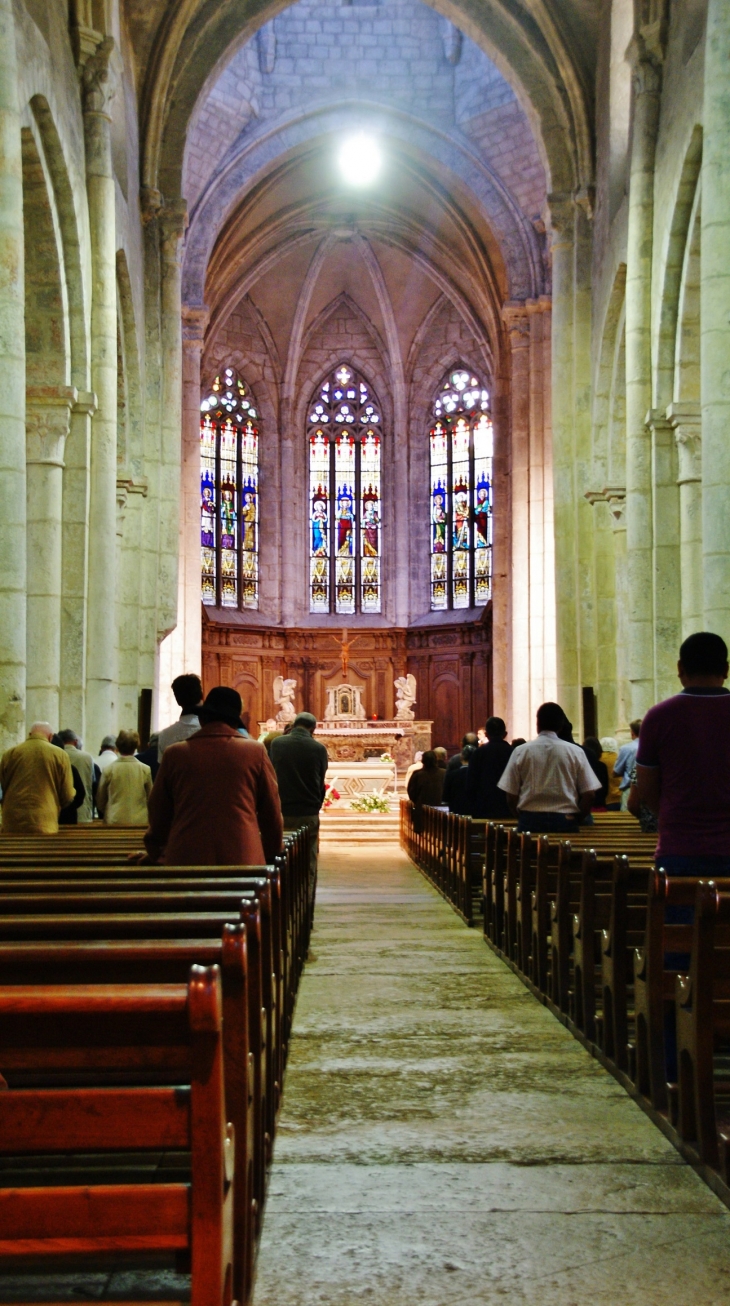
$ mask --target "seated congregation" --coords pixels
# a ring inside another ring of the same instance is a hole
[[[730,1097],[725,1072],[730,1041],[730,705],[727,646],[718,636],[701,632],[682,643],[678,665],[681,692],[651,708],[613,764],[626,792],[624,813],[594,803],[602,796],[591,748],[574,746],[566,717],[557,704],[544,704],[537,713],[537,739],[514,749],[503,743],[503,729],[467,761],[468,768],[491,776],[489,802],[504,801],[502,809],[481,817],[462,816],[440,804],[401,803],[401,846],[468,924],[482,923],[485,939],[531,990],[619,1080],[728,1205],[730,1201]]]
[[[265,747],[244,731],[239,693],[219,685],[204,698],[196,676],[174,682],[182,718],[157,736],[155,766],[133,757],[135,736],[123,731],[89,768],[80,743],[39,724],[0,760],[3,820],[0,842],[0,1170],[0,1271],[53,1270],[66,1263],[125,1265],[140,1273],[161,1263],[188,1275],[192,1303],[228,1306],[249,1302],[296,999],[314,918],[319,822],[328,759],[306,712]],[[715,635],[697,634],[683,643],[677,668],[683,691],[649,710],[629,743],[602,764],[595,740],[578,747],[559,704],[540,706],[535,740],[508,745],[503,721],[491,717],[483,744],[469,739],[451,761],[434,749],[412,770],[401,806],[401,846],[470,927],[482,916],[485,942],[614,1074],[730,1205],[730,1099],[717,1075],[730,1038],[730,701],[726,645]],[[74,768],[103,818],[59,828],[60,814],[78,798]]]

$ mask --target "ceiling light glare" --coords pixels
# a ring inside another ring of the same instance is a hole
[[[342,176],[349,185],[358,186],[366,186],[373,182],[379,174],[382,162],[380,150],[375,140],[363,132],[347,138],[342,144],[339,153],[338,160]]]

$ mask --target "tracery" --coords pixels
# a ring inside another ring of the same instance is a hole
[[[382,445],[380,408],[367,380],[349,364],[342,362],[320,383],[308,408],[310,503],[310,611],[318,613],[380,613],[382,605],[381,548],[382,508],[381,469]]]
[[[216,377],[208,393],[201,403],[200,445],[201,449],[201,583],[203,603],[256,610],[259,605],[259,477],[258,454],[259,438],[258,415],[250,390],[230,366]]]
[[[492,480],[493,434],[489,392],[484,382],[469,370],[459,367],[450,371],[439,387],[432,408],[433,423],[429,434],[430,456],[430,578],[432,611],[485,605],[492,595]]]

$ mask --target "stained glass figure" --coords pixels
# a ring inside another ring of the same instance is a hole
[[[259,488],[257,411],[249,391],[233,368],[228,368],[214,380],[210,391],[201,403],[201,586],[203,602],[227,607],[258,608]]]
[[[434,422],[430,432],[431,506],[430,562],[431,566],[431,610],[456,609],[485,604],[491,598],[492,508],[492,478],[493,434],[488,391],[482,382],[467,369],[460,367],[450,372],[440,387],[432,408]]]
[[[381,576],[380,569],[380,518],[381,494],[380,435],[369,429],[361,439],[361,503],[360,507],[361,575],[361,604],[363,612],[379,612]]]
[[[310,612],[381,612],[381,525],[382,517],[380,412],[367,382],[349,365],[342,363],[321,383],[309,407],[310,527]]]

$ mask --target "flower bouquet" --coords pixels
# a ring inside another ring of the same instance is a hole
[[[370,793],[366,793],[355,799],[350,804],[351,810],[362,813],[388,813],[390,810],[390,803],[382,790],[376,790]]]
[[[325,789],[325,795],[323,804],[323,808],[327,809],[340,800],[341,795],[334,787],[334,783],[327,782]]]

